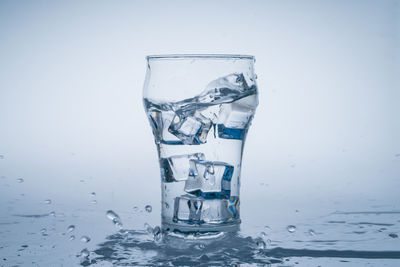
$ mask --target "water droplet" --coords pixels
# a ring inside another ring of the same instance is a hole
[[[266,245],[262,238],[259,237],[255,239],[255,242],[258,249],[263,250],[266,248]]]
[[[287,226],[287,231],[291,233],[292,233],[296,231],[296,226],[292,225],[288,225],[290,226]]]
[[[70,241],[74,240],[75,238],[74,234],[73,236],[72,234],[69,238]]]
[[[47,229],[46,228],[42,228],[40,231],[41,234],[43,235],[47,235]]]
[[[315,230],[309,229],[308,232],[309,235],[314,236],[317,234],[313,231]]]
[[[148,213],[151,213],[152,211],[152,206],[151,205],[147,205],[146,204],[145,209]]]
[[[399,153],[394,156],[396,157],[400,157],[400,153]]]
[[[134,206],[133,209],[134,212],[136,212],[140,209],[136,206]]]
[[[43,202],[46,204],[50,204],[53,202],[49,199],[47,199]]]
[[[144,226],[146,230],[149,234],[152,234],[153,232],[153,228],[147,223],[145,223]]]
[[[91,203],[93,204],[97,204],[97,200],[92,200]]]
[[[0,155],[0,160],[4,159],[4,155]]]
[[[56,212],[54,211],[53,211],[49,213],[49,216],[55,217],[56,216]]]
[[[91,196],[96,196],[96,194],[97,193],[93,192],[92,191]]]
[[[261,234],[262,238],[266,237],[268,235],[264,232],[259,233]]]
[[[75,226],[73,225],[71,225],[67,227],[67,233],[69,233],[75,230]]]
[[[398,235],[395,233],[391,233],[387,235],[390,237],[393,238],[398,238]]]
[[[23,183],[24,181],[24,179],[22,178],[18,178],[17,181],[19,183]]]
[[[84,249],[81,251],[79,256],[83,258],[88,258],[90,254],[90,253],[86,247],[85,249]]]
[[[154,227],[153,232],[154,239],[156,242],[160,241],[162,237],[162,233],[160,228],[161,227],[158,226]]]
[[[90,237],[86,236],[82,236],[80,239],[80,241],[86,243],[90,242],[91,238],[90,240]]]
[[[108,219],[113,220],[117,218],[119,219],[118,213],[117,215],[114,211],[110,210],[108,210],[106,213],[107,218],[110,218]]]
[[[121,220],[119,216],[114,211],[110,210],[109,209],[106,213],[106,216],[111,220],[118,229],[122,229],[123,227],[122,221]]]

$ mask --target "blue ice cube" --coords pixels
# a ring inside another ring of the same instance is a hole
[[[177,155],[166,158],[161,158],[160,161],[161,175],[164,182],[174,182],[183,181],[187,180],[190,172],[190,159],[204,160],[205,158],[204,153],[195,153],[193,154]]]
[[[234,167],[226,163],[222,162],[217,162],[201,160],[190,160],[190,175],[186,181],[184,190],[189,193],[197,196],[201,196],[207,199],[214,198],[229,198],[231,189],[231,181]]]

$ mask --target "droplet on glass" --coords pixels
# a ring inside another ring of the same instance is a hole
[[[152,211],[152,206],[151,205],[147,205],[146,204],[145,209],[148,213],[151,213]]]
[[[40,231],[41,234],[43,235],[47,235],[47,229],[46,228],[42,228]]]
[[[90,242],[91,238],[90,240],[90,237],[86,236],[82,236],[80,239],[81,242],[86,243]]]
[[[287,226],[287,231],[291,233],[292,233],[296,231],[296,226],[292,225],[288,225],[290,226]]]
[[[92,200],[91,203],[93,204],[97,204],[97,200]]]
[[[75,226],[73,225],[71,225],[67,227],[67,233],[69,233],[75,230]]]
[[[69,238],[70,242],[71,241],[75,240],[75,236],[73,235],[72,234]]]
[[[136,212],[140,209],[136,206],[134,206],[133,209],[134,212]]]
[[[316,235],[315,231],[313,229],[309,229],[308,232],[309,235],[314,236]]]
[[[53,211],[49,213],[49,216],[55,217],[56,216],[56,212],[54,211]]]
[[[53,202],[49,199],[47,199],[43,202],[46,204],[50,204]]]
[[[394,156],[396,157],[400,157],[400,153],[399,153]]]
[[[4,159],[4,155],[0,155],[0,160]]]
[[[91,196],[96,196],[96,194],[97,193],[93,192],[89,194],[91,194]]]
[[[18,178],[17,181],[19,183],[23,183],[24,181],[24,179],[22,178]]]

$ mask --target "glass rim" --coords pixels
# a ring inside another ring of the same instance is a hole
[[[174,59],[231,59],[235,60],[240,59],[246,59],[253,60],[256,58],[252,55],[236,54],[161,54],[157,55],[147,55],[146,58],[148,60],[153,60]]]

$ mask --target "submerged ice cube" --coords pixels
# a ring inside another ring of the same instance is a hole
[[[193,153],[195,154],[178,155],[160,159],[161,176],[162,176],[164,182],[169,182],[184,181],[188,178],[190,171],[190,160],[204,160],[205,158],[204,153]]]
[[[175,135],[178,138],[185,144],[189,145],[206,143],[208,133],[212,125],[212,121],[201,114],[196,110],[193,115],[184,113],[182,114],[177,113],[174,117],[170,126],[168,130],[171,134]]]
[[[234,167],[226,163],[222,162],[217,162],[201,160],[190,160],[190,175],[186,181],[184,190],[189,193],[206,198],[229,198],[231,189],[231,181]]]
[[[196,197],[188,195],[183,196],[175,198],[174,209],[173,222],[184,222],[190,224],[215,223],[228,222],[233,219],[239,218],[239,198],[235,196],[231,197],[228,199],[205,199],[200,197]]]
[[[201,209],[203,204],[203,200],[199,198],[194,197],[187,195],[183,195],[183,196],[175,198],[174,207],[173,221],[175,222],[182,221],[180,222],[193,223],[201,223]]]

